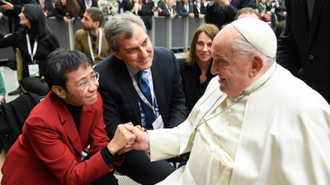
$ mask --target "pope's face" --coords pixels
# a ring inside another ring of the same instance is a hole
[[[213,62],[211,70],[213,74],[218,74],[220,86],[220,90],[225,93],[230,97],[235,97],[240,95],[253,81],[251,76],[253,57],[244,55],[242,52],[232,48],[232,44],[239,35],[238,31],[232,26],[222,30],[215,38],[212,46],[212,50]]]
[[[133,29],[133,33],[132,38],[128,39],[125,38],[121,36],[117,37],[117,42],[120,44],[119,51],[112,51],[116,57],[122,60],[127,64],[134,69],[139,70],[144,70],[149,69],[152,65],[152,64],[154,53],[153,47],[151,42],[147,34],[142,27],[135,23],[131,23]]]

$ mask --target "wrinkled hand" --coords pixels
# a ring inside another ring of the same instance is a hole
[[[132,149],[132,144],[133,144],[136,137],[135,134],[133,134],[128,130],[124,124],[119,124],[121,125],[118,125],[114,136],[113,138],[108,145],[108,150],[109,148],[110,153],[114,154],[118,153],[119,155]]]

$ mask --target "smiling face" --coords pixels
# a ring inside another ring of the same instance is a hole
[[[231,25],[224,28],[215,38],[212,46],[212,50],[213,62],[211,72],[214,74],[218,74],[220,86],[220,90],[225,93],[230,97],[235,97],[239,95],[250,85],[254,82],[254,78],[255,76],[252,63],[253,65],[254,58],[252,55],[248,56],[245,54],[232,48],[232,45],[238,37],[239,35],[238,31]]]
[[[212,40],[211,37],[204,32],[201,32],[198,36],[195,48],[196,52],[197,61],[200,62],[204,63],[205,62],[211,62],[212,58],[211,51],[212,44]]]
[[[63,100],[67,103],[74,106],[91,105],[93,105],[97,100],[97,89],[99,85],[99,81],[92,82],[91,80],[94,74],[94,72],[90,65],[86,68],[83,66],[79,66],[78,70],[67,73],[67,79],[66,86],[67,90],[62,91],[66,98]],[[86,83],[90,83],[88,88],[84,88],[84,89],[80,88],[81,84]]]
[[[20,14],[18,15],[20,19],[20,24],[24,26],[28,26],[26,27],[31,28],[30,20],[25,17],[24,11],[24,7],[23,7]]]
[[[122,60],[127,64],[134,69],[139,70],[144,70],[149,69],[152,65],[152,64],[154,53],[153,47],[151,41],[150,41],[148,36],[141,26],[135,23],[131,23],[132,29],[133,29],[133,33],[132,38],[128,39],[124,38],[123,36],[119,36],[116,41],[120,44],[119,51],[112,51],[114,55],[118,58]]]

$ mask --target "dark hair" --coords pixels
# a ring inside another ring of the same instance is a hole
[[[91,7],[87,9],[86,10],[85,12],[89,13],[91,17],[91,18],[94,22],[98,21],[99,23],[99,27],[103,24],[104,20],[104,16],[102,11],[98,8],[96,7]]]
[[[218,27],[212,24],[201,24],[196,30],[191,41],[190,47],[189,51],[185,57],[185,63],[189,64],[187,65],[192,65],[197,62],[196,61],[197,57],[196,56],[196,45],[198,40],[198,36],[203,32],[208,35],[211,39],[212,41],[219,31]]]
[[[67,75],[68,73],[73,71],[78,70],[78,68],[82,66],[82,67],[86,68],[91,65],[90,64],[88,59],[85,54],[79,51],[68,50],[63,48],[59,48],[49,54],[45,60],[45,71],[44,76],[49,88],[52,89],[52,86],[56,85],[62,87],[66,90]]]
[[[25,4],[24,7],[23,13],[25,17],[29,20],[31,27],[32,28],[28,31],[30,32],[32,37],[37,39],[39,41],[44,39],[49,35],[49,31],[46,24],[46,18],[42,9],[40,6],[32,4]],[[25,29],[27,30],[28,28],[26,27]]]
[[[69,14],[69,15],[74,17],[77,16],[80,10],[80,6],[77,0],[66,0],[66,5],[64,6],[62,5],[61,0],[55,0],[55,6],[60,9],[66,8],[66,10]]]

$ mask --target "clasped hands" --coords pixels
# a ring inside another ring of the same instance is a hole
[[[144,131],[146,130],[139,125],[134,127],[132,123],[125,123],[127,124],[122,124],[118,125],[115,133],[113,138],[108,145],[109,150],[113,155],[117,153],[119,155],[120,155],[133,149],[138,150],[145,150],[145,151],[149,149],[149,140],[148,133]]]

